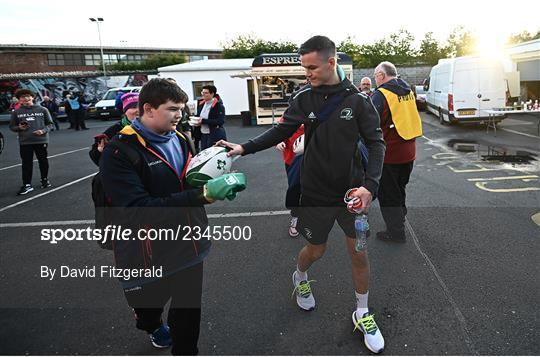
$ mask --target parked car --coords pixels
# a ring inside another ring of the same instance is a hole
[[[441,124],[461,122],[466,123],[484,123],[488,121],[490,115],[485,111],[505,106],[507,85],[505,79],[503,66],[500,61],[474,56],[467,56],[448,59],[441,59],[432,69],[426,83],[427,91],[426,96],[427,110],[438,116]],[[502,115],[494,118],[497,123],[506,116]]]
[[[427,109],[426,108],[426,92],[423,85],[414,85],[412,89],[415,95],[417,108],[419,111]]]
[[[87,118],[99,118],[103,120],[106,120],[110,118],[120,117],[123,113],[121,109],[115,106],[116,102],[116,98],[119,92],[127,93],[132,92],[139,92],[142,87],[138,86],[139,87],[124,87],[112,88],[107,91],[101,100],[94,104],[89,105],[87,109]]]

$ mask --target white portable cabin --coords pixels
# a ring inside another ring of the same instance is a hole
[[[441,59],[437,65],[433,67],[427,82],[426,100],[428,111],[438,116],[441,123],[468,122],[482,122],[490,116],[485,111],[505,107],[506,103],[506,92],[508,88],[502,63],[499,60],[470,56],[447,59]],[[502,115],[495,120],[501,120],[505,117]]]

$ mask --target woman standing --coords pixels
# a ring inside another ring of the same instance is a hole
[[[197,112],[197,116],[201,118],[201,150],[203,150],[214,145],[218,141],[222,139],[226,141],[226,133],[224,128],[225,114],[225,108],[222,101],[217,93],[217,88],[212,85],[203,86],[202,93],[203,99],[198,103]]]

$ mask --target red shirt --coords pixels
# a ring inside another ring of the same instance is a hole
[[[283,159],[286,165],[290,165],[293,161],[295,157],[295,153],[293,151],[293,147],[294,143],[298,137],[304,134],[304,127],[302,124],[297,131],[290,137],[286,140],[284,141],[285,143],[285,148],[282,153],[283,157]]]

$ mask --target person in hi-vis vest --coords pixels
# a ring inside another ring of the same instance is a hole
[[[396,68],[391,62],[382,62],[375,68],[374,75],[377,88],[371,98],[380,116],[381,126],[386,147],[383,169],[378,192],[378,196],[382,215],[386,225],[386,230],[377,233],[377,238],[384,241],[405,242],[405,231],[404,226],[407,210],[405,202],[406,198],[406,189],[416,156],[416,149],[415,138],[422,135],[422,129],[421,120],[416,107],[414,95],[409,84],[398,77]]]

